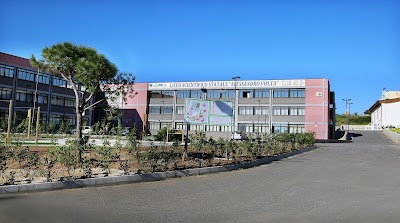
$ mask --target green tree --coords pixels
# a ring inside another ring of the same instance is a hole
[[[59,76],[66,80],[71,87],[75,95],[75,110],[77,118],[76,123],[77,136],[80,142],[83,140],[82,133],[82,116],[83,112],[94,107],[105,100],[112,100],[121,97],[125,100],[127,96],[133,95],[133,87],[135,76],[125,73],[118,73],[117,67],[112,63],[103,55],[97,52],[94,48],[90,48],[85,46],[80,46],[67,42],[63,43],[59,43],[49,47],[45,47],[42,51],[42,59],[37,60],[33,54],[30,60],[33,67]],[[104,97],[100,99],[94,97],[97,93],[104,92]]]

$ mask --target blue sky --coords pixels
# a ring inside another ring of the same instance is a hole
[[[237,75],[241,76],[241,80],[270,79],[327,78],[331,81],[331,90],[336,92],[337,113],[343,113],[346,108],[342,98],[351,98],[354,104],[350,107],[352,112],[362,113],[380,98],[382,89],[393,90],[400,90],[400,1],[392,0],[337,1],[285,0],[278,1],[232,0],[198,0],[167,0],[97,1],[93,0],[43,1],[0,0],[0,51],[19,56],[28,58],[33,54],[39,56],[43,47],[66,41],[95,48],[116,64],[120,71],[133,73],[136,77],[137,82],[154,82],[228,80]]]

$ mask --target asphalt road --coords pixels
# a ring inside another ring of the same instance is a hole
[[[293,222],[307,223],[314,222],[400,222],[400,145],[393,143],[380,132],[359,132],[353,143],[319,144],[320,148],[294,157],[267,165],[245,170],[167,180],[158,182],[142,183],[114,186],[21,194],[0,195],[0,222],[171,222],[280,222],[284,223]]]

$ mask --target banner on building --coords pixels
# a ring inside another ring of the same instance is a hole
[[[189,98],[185,99],[184,118],[185,123],[193,124],[214,125],[219,125],[228,126],[232,125],[233,103],[228,101],[215,101]]]

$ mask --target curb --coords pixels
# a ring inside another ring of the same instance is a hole
[[[151,173],[108,177],[94,178],[70,180],[65,181],[49,182],[32,184],[14,185],[0,186],[0,194],[8,193],[27,192],[36,192],[54,190],[70,189],[101,186],[109,186],[121,184],[144,182],[159,181],[171,178],[183,177],[190,176],[210,174],[214,173],[225,172],[242,169],[246,169],[266,164],[277,161],[309,151],[316,150],[316,145],[299,150],[291,151],[291,152],[264,158],[257,160],[244,163],[222,166],[208,167],[192,169],[178,170]]]
[[[400,134],[393,132],[387,129],[384,129],[383,132],[385,135],[395,143],[400,144]]]

